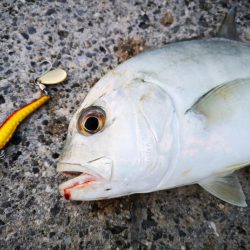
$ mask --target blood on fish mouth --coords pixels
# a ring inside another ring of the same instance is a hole
[[[84,192],[89,192],[95,188],[100,183],[104,182],[110,179],[112,174],[112,166],[111,161],[102,161],[102,162],[96,165],[91,166],[86,163],[86,165],[84,165],[73,163],[63,162],[61,161],[58,163],[57,170],[62,176],[67,177],[65,181],[59,185],[59,191],[62,196],[67,200],[76,200],[81,198],[84,194]],[[98,166],[99,168],[101,164],[105,167],[98,171]]]
[[[65,199],[67,200],[71,200],[71,196],[72,196],[71,192],[73,192],[70,190],[77,188],[75,189],[80,189],[84,188],[88,185],[94,182],[98,179],[99,179],[98,177],[91,174],[82,172],[74,171],[64,171],[61,173],[65,176],[70,177],[74,177],[72,178],[71,178],[63,184],[69,183],[67,184],[69,185],[64,186],[61,190]],[[81,177],[82,175],[82,179]]]
[[[95,181],[93,180],[87,180],[82,183],[77,182],[68,187],[64,189],[64,197],[66,200],[70,200],[71,198],[71,194],[69,190],[78,186],[79,187],[86,187],[86,185],[90,184]]]

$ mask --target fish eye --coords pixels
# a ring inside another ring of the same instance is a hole
[[[106,113],[105,112],[102,108],[96,106],[92,106],[83,110],[79,118],[78,123],[78,131],[84,135],[91,135],[96,133],[102,130],[105,124],[106,117]]]

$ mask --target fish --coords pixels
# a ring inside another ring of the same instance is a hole
[[[90,91],[70,121],[67,137],[63,151],[57,164],[57,172],[72,177],[58,186],[60,194],[68,200],[98,200],[107,199],[139,193],[147,193],[189,185],[198,184],[217,198],[236,206],[247,207],[246,199],[235,171],[249,165],[250,161],[250,114],[250,46],[238,40],[235,24],[236,7],[233,7],[226,16],[220,28],[216,38],[175,42],[162,47],[146,51],[122,63],[102,77]]]

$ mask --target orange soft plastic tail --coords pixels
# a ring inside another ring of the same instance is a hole
[[[49,100],[50,98],[49,96],[45,95],[34,101],[26,105],[20,109],[16,111],[6,119],[4,123],[0,126],[0,150],[3,149],[10,140],[20,123],[27,117],[35,111]]]

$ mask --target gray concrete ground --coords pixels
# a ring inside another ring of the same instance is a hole
[[[249,231],[250,227],[249,208],[237,208],[216,199],[196,185],[148,194],[133,195],[128,197],[98,202],[69,202],[60,197],[57,188],[62,179],[55,171],[57,160],[61,152],[65,138],[68,124],[73,114],[93,84],[110,69],[115,67],[118,63],[146,48],[159,47],[172,41],[199,37],[203,38],[212,36],[218,28],[224,15],[233,3],[225,0],[210,1],[206,0],[140,1],[97,1],[50,0],[46,1],[22,0],[3,0],[0,4],[0,120],[1,123],[9,114],[38,96],[38,89],[30,82],[40,74],[45,65],[39,65],[43,60],[47,60],[66,69],[69,74],[68,82],[50,89],[53,98],[50,102],[22,124],[6,150],[6,158],[0,162],[1,193],[0,198],[0,249],[179,249],[183,250],[196,249],[250,249],[250,240]],[[250,2],[245,0],[238,3],[237,25],[242,38],[250,41]],[[239,177],[250,205],[249,167],[239,171]]]

